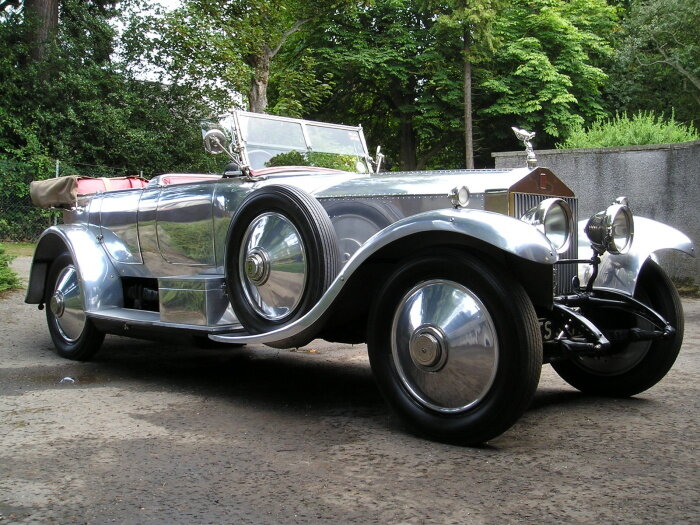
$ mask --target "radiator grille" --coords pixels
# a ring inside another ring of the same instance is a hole
[[[554,290],[555,295],[570,293],[573,291],[572,282],[573,277],[577,275],[578,264],[558,264],[554,266],[555,275]],[[514,217],[519,219],[530,209],[536,206],[543,200],[551,197],[546,195],[542,195],[519,193],[514,193]],[[573,236],[570,244],[566,252],[560,254],[560,259],[573,259],[577,258],[578,243],[577,234],[578,208],[578,202],[576,198],[566,197],[558,197],[568,203],[571,208],[574,220],[573,229]]]

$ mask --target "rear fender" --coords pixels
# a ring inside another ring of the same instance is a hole
[[[51,264],[61,253],[69,252],[80,275],[85,311],[93,311],[111,307],[123,307],[122,285],[117,272],[95,234],[85,225],[68,224],[49,227],[40,237],[34,254],[25,303],[38,304],[44,303],[46,295],[46,281]]]
[[[685,234],[670,226],[644,217],[634,216],[634,237],[630,251],[623,255],[615,255],[606,252],[601,258],[598,275],[593,288],[608,289],[613,289],[630,295],[634,294],[641,269],[649,257],[662,250],[676,250],[695,257],[695,249],[692,241]],[[584,230],[587,220],[583,220],[578,222],[579,230],[579,258],[584,259],[590,258],[593,252]],[[584,287],[588,282],[592,269],[591,265],[579,265],[579,278]]]

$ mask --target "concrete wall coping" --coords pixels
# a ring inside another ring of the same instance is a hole
[[[577,153],[610,153],[657,150],[668,150],[692,148],[696,146],[700,146],[700,140],[685,142],[668,144],[646,145],[641,145],[618,147],[594,148],[560,149],[555,149],[543,150],[535,149],[536,156],[551,155],[555,155]],[[497,152],[490,153],[493,158],[500,157],[508,157],[516,155],[525,155],[524,149],[519,151]]]

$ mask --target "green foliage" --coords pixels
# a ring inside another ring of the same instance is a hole
[[[481,166],[490,161],[489,152],[519,147],[509,130],[512,124],[537,131],[537,148],[580,134],[585,126],[619,111],[653,110],[657,114],[674,113],[680,122],[697,122],[700,108],[700,11],[695,0],[635,0],[607,3],[603,0],[477,0],[467,3],[454,0],[377,0],[357,2],[346,0],[186,0],[177,10],[148,17],[137,9],[153,3],[141,0],[116,3],[103,0],[60,0],[59,29],[40,63],[31,59],[27,25],[21,10],[6,10],[0,19],[0,161],[0,235],[22,236],[19,226],[22,215],[38,225],[51,219],[41,211],[27,212],[7,205],[28,206],[27,182],[53,176],[55,158],[61,159],[62,172],[98,175],[143,173],[147,176],[166,171],[220,171],[220,160],[203,152],[198,119],[241,104],[243,97],[269,97],[268,112],[363,126],[371,145],[382,144],[389,169],[447,168],[464,166],[464,63],[470,63],[473,83],[474,130]],[[127,30],[120,41],[112,23],[121,12]],[[352,170],[349,159],[333,166]],[[150,81],[143,81],[143,69],[151,69]]]
[[[0,159],[0,240],[31,240],[36,238],[40,232],[50,225],[56,213],[34,207],[29,199],[29,183],[38,178],[47,178],[50,174],[50,169],[44,158],[38,157],[31,159],[40,162],[19,162]]]
[[[651,112],[640,112],[630,117],[625,113],[616,115],[612,118],[597,120],[587,128],[580,126],[575,128],[566,140],[557,144],[557,148],[588,148],[615,147],[637,145],[664,144],[700,140],[700,133],[691,125],[680,123],[673,118],[666,119],[662,116],[655,115]]]
[[[357,171],[356,163],[358,162],[358,157],[351,155],[320,152],[307,152],[291,151],[286,153],[281,153],[271,158],[266,164],[267,167],[294,166],[310,166],[327,168],[353,172]]]
[[[423,108],[417,103],[425,65],[423,53],[432,37],[429,29],[435,16],[413,0],[376,0],[369,4],[341,10],[324,20],[306,34],[303,45],[318,59],[319,71],[332,76],[335,86],[325,106],[305,115],[310,118],[340,122],[353,125],[362,124],[370,142],[382,145],[385,152],[387,165],[393,165],[402,169],[415,169],[424,148],[417,131],[417,120]]]
[[[268,94],[270,100],[269,113],[277,115],[300,118],[309,112],[319,109],[332,93],[335,84],[332,80],[333,76],[330,72],[319,76],[316,72],[319,66],[318,60],[311,56],[304,55],[280,64],[272,70],[270,80],[270,89]]]
[[[310,166],[310,164],[306,154],[298,151],[289,151],[289,152],[277,154],[264,164],[267,167],[296,166]]]
[[[10,268],[9,263],[12,259],[12,257],[6,254],[4,247],[0,245],[0,292],[20,287],[20,280],[14,271]]]
[[[121,64],[111,59],[115,44],[115,33],[109,22],[116,11],[99,3],[62,0],[59,29],[54,41],[47,46],[44,61],[30,62],[23,35],[26,29],[20,15],[12,16],[0,22],[0,153],[0,157],[30,164],[35,170],[30,180],[50,176],[55,158],[83,173],[87,167],[93,174],[138,173],[152,175],[158,172],[205,169],[212,166],[210,157],[204,154],[198,129],[198,118],[208,109],[183,88],[136,80],[127,73]],[[16,188],[18,197],[27,191]]]
[[[315,107],[330,89],[328,76],[315,76],[313,58],[302,55],[294,67],[274,59],[290,37],[307,26],[309,21],[324,14],[335,3],[319,0],[185,0],[180,8],[168,13],[140,17],[133,20],[125,38],[127,55],[132,60],[143,59],[157,66],[163,79],[188,88],[210,101],[218,111],[230,108],[235,94],[247,96],[250,111],[264,111],[267,106],[267,85],[272,82],[276,90],[275,113],[296,116],[305,105]]]
[[[611,54],[610,37],[616,26],[616,11],[601,0],[518,0],[497,7],[495,2],[483,1],[466,4],[451,1],[375,0],[371,4],[337,13],[305,39],[306,46],[318,59],[320,71],[332,73],[335,86],[326,108],[311,112],[309,117],[363,125],[371,144],[381,144],[387,155],[387,165],[403,169],[464,167],[464,57],[471,59],[473,74],[473,103],[475,115],[475,139],[482,152],[481,163],[489,162],[489,151],[518,147],[509,129],[514,124],[538,131],[538,146],[552,144],[555,138],[566,136],[570,129],[606,114],[601,93],[607,78],[602,68]]]
[[[700,7],[697,0],[638,0],[632,2],[619,35],[615,60],[610,69],[611,80],[608,95],[612,108],[619,110],[633,112],[641,110],[651,110],[661,113],[669,113],[673,107],[677,119],[683,122],[700,122],[700,24]]]
[[[546,133],[537,135],[540,147],[549,143],[555,138],[567,136],[572,129],[605,115],[601,91],[608,77],[598,64],[611,55],[610,37],[616,26],[616,12],[603,0],[574,0],[570,2],[547,0],[516,0],[510,4],[497,22],[497,31],[503,43],[496,52],[493,63],[489,68],[489,77],[481,85],[489,100],[481,115],[488,117],[494,134],[506,132],[512,124]]]

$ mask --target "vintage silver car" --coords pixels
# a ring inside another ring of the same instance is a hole
[[[148,338],[163,332],[186,334],[197,340],[233,344],[260,343],[283,348],[303,346],[315,338],[348,343],[367,343],[371,367],[383,396],[403,420],[417,432],[444,441],[479,444],[503,433],[523,414],[537,387],[542,364],[549,363],[572,386],[597,395],[632,396],[653,386],[671,369],[683,339],[683,313],[674,285],[653,258],[655,252],[669,248],[693,254],[691,240],[673,228],[632,214],[624,196],[588,219],[577,223],[577,198],[549,169],[537,167],[528,132],[515,130],[527,146],[528,167],[511,170],[463,170],[420,172],[380,172],[381,154],[370,157],[361,128],[235,111],[203,125],[205,148],[211,153],[224,153],[232,160],[223,174],[165,174],[121,190],[108,181],[104,191],[82,190],[81,180],[65,181],[71,190],[47,202],[64,208],[64,223],[48,228],[37,242],[26,301],[45,308],[49,331],[59,355],[85,361],[98,350],[106,333]]]

